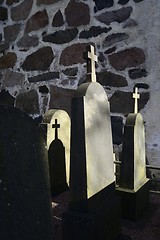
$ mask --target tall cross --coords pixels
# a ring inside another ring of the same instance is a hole
[[[90,45],[87,53],[87,60],[90,60],[88,61],[87,62],[87,81],[90,82],[96,82],[96,75],[95,66],[95,62],[97,62],[97,57],[94,52],[94,46]]]
[[[138,89],[139,88],[135,87],[135,93],[133,93],[133,97],[135,100],[134,109],[134,113],[137,114],[138,112],[138,99],[140,98],[140,94],[138,94]]]
[[[60,128],[60,124],[57,123],[57,119],[55,119],[55,124],[52,124],[52,128],[55,128],[55,139],[58,139],[58,128]]]

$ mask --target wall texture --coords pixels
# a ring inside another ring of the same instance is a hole
[[[160,113],[159,109],[160,95],[158,92],[160,87],[159,78],[160,56],[160,36],[159,32],[160,24],[160,1],[154,0],[67,0],[0,0],[0,104],[6,104],[13,105],[25,111],[35,118],[44,114],[44,112],[51,108],[60,108],[70,112],[70,101],[78,85],[86,80],[86,63],[83,57],[83,53],[87,45],[91,43],[95,45],[96,53],[98,57],[98,61],[96,69],[97,73],[97,81],[103,85],[108,95],[110,102],[114,132],[114,142],[120,146],[121,142],[121,130],[127,114],[133,111],[134,102],[132,98],[133,86],[137,86],[141,95],[139,102],[139,109],[144,118],[146,127],[146,137],[147,159],[148,163],[156,165],[160,163],[159,157],[160,153]],[[153,177],[158,177],[158,173],[153,171],[152,172]]]

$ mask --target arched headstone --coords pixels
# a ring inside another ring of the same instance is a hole
[[[68,113],[63,110],[51,109],[45,113],[42,124],[41,125],[44,130],[46,138],[47,144],[50,173],[50,179],[52,196],[54,196],[68,189],[69,183],[70,160],[70,118],[68,114]]]
[[[71,197],[71,204],[83,204],[86,199],[87,206],[89,202],[88,200],[93,196],[97,194],[114,182],[114,167],[113,152],[112,139],[111,128],[110,111],[109,104],[106,93],[103,88],[100,84],[93,82],[95,83],[86,83],[81,85],[77,90],[75,98],[73,98],[72,105],[71,147],[71,187],[70,191]]]
[[[0,239],[10,240],[8,239],[19,240],[36,240],[34,239],[43,240],[53,240],[52,229],[52,214],[49,181],[48,164],[46,160],[47,158],[47,153],[43,136],[40,134],[40,130],[38,126],[30,116],[16,108],[3,106],[1,104],[0,109],[0,199]]]
[[[76,91],[75,96],[72,100],[71,119],[71,140],[70,185],[70,201],[69,210],[63,215],[63,234],[64,240],[79,240],[83,239],[88,240],[104,239],[115,240],[120,233],[120,207],[119,202],[115,193],[114,170],[114,164],[112,140],[111,128],[110,111],[109,103],[105,92],[102,86],[96,82],[95,65],[97,58],[94,53],[94,49],[91,45],[87,56],[89,60],[87,80],[92,82],[82,84]]]
[[[144,125],[142,116],[139,112],[138,114],[129,114],[126,120],[126,122],[124,130],[124,136],[122,152],[122,156],[120,182],[120,187],[125,188],[127,188],[136,191],[148,180],[146,177],[146,165],[145,144],[145,136]]]
[[[132,220],[136,220],[139,216],[140,217],[147,206],[149,201],[149,180],[146,176],[146,166],[145,143],[145,132],[143,119],[142,115],[138,111],[138,100],[140,97],[137,87],[133,96],[135,99],[134,113],[130,113],[127,118],[125,123],[123,141],[122,152],[122,156],[120,168],[119,187],[117,187],[117,192],[121,195],[122,211],[122,217]]]

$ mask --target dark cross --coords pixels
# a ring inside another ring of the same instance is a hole
[[[138,99],[140,98],[140,94],[138,94],[138,89],[139,88],[135,87],[135,93],[133,93],[133,97],[135,100],[134,109],[134,113],[137,114],[138,112]]]
[[[88,82],[96,82],[96,75],[95,66],[95,62],[97,62],[97,57],[94,53],[94,46],[90,45],[87,49],[88,50],[87,55],[87,79]]]
[[[55,119],[55,124],[52,124],[52,128],[55,128],[55,139],[58,139],[58,128],[60,128],[60,124],[57,123],[57,119]]]

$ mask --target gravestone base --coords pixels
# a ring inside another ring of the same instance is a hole
[[[149,195],[150,183],[149,179],[146,179],[146,182],[136,191],[122,188],[118,187],[116,190],[118,194],[121,198],[121,210],[122,218],[124,218],[130,220],[135,221],[143,215],[143,213],[147,206],[149,202]]]
[[[63,240],[92,240],[105,240],[103,239],[112,240],[116,240],[119,235],[120,237],[121,231],[121,224],[120,199],[119,199],[114,190],[114,195],[113,192],[102,201],[98,203],[96,208],[91,210],[87,212],[78,211],[74,210],[69,210],[63,214]]]

